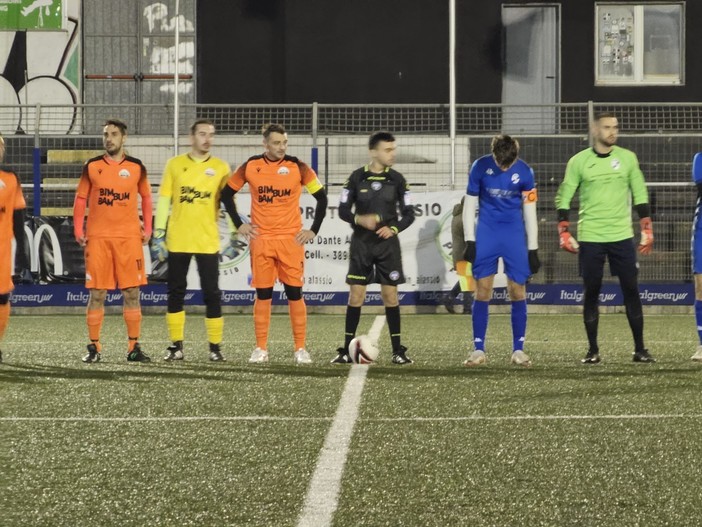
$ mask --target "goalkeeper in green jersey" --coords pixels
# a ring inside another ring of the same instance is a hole
[[[599,316],[599,296],[602,283],[605,259],[609,261],[611,274],[618,277],[623,295],[627,318],[633,335],[635,346],[633,357],[634,362],[656,362],[644,346],[643,331],[643,315],[637,280],[638,267],[631,216],[631,204],[635,208],[640,219],[641,235],[637,251],[645,255],[650,254],[653,247],[653,236],[647,190],[637,157],[632,151],[616,146],[619,129],[617,117],[610,113],[604,113],[597,116],[592,128],[593,147],[582,151],[569,159],[564,179],[557,192],[556,203],[561,249],[578,254],[580,271],[584,284],[584,323],[590,348],[582,363],[593,364],[600,362],[597,339]],[[577,236],[577,242],[569,230],[569,213],[571,201],[578,190],[580,203]]]

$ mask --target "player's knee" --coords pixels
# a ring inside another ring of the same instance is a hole
[[[284,284],[285,293],[289,301],[293,301],[302,300],[302,287],[291,286],[287,284]]]
[[[213,289],[211,290],[203,291],[203,300],[206,306],[212,306],[221,304],[221,291],[218,289]]]
[[[5,305],[9,303],[10,296],[9,292],[8,294],[1,294],[0,297],[0,305]]]
[[[256,291],[256,295],[259,300],[271,300],[273,295],[273,289],[272,287],[270,288],[257,288]]]

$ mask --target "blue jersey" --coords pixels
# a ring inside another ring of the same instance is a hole
[[[692,176],[694,183],[698,186],[702,184],[702,152],[698,152],[693,158],[692,167]],[[702,230],[702,223],[700,220],[700,208],[701,201],[698,196],[693,222],[694,230]]]
[[[535,186],[534,172],[528,164],[519,159],[506,171],[502,171],[495,161],[493,155],[485,155],[474,162],[470,170],[467,194],[479,197],[479,223],[485,222],[493,224],[523,222],[522,215],[523,192],[534,190]]]

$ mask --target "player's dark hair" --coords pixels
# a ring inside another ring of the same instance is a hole
[[[204,125],[213,126],[214,128],[214,124],[210,119],[204,118],[200,118],[196,120],[195,120],[190,127],[190,133],[191,135],[195,135],[198,126],[204,124]]]
[[[262,131],[263,137],[267,140],[271,133],[287,134],[287,133],[283,125],[275,123],[267,123],[262,127]]]
[[[519,144],[517,140],[508,135],[498,135],[493,138],[491,144],[491,151],[497,163],[500,167],[506,167],[512,165],[517,158],[519,153]]]
[[[610,118],[617,118],[617,116],[612,112],[600,112],[595,115],[594,120],[595,122],[599,122],[601,119]]]
[[[378,131],[371,134],[368,143],[369,150],[375,149],[379,142],[395,142],[395,138],[391,132],[385,131]]]
[[[112,125],[116,127],[121,131],[119,132],[123,135],[127,135],[127,124],[123,121],[119,119],[113,118],[109,118],[111,119],[106,120],[103,126],[107,126]]]

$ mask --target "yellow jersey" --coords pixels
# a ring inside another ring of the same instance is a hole
[[[167,227],[166,245],[171,252],[212,254],[220,251],[218,223],[221,190],[226,184],[231,172],[229,164],[218,158],[211,156],[203,160],[197,160],[186,153],[172,158],[166,163],[159,191],[159,196],[171,198],[171,210]]]

